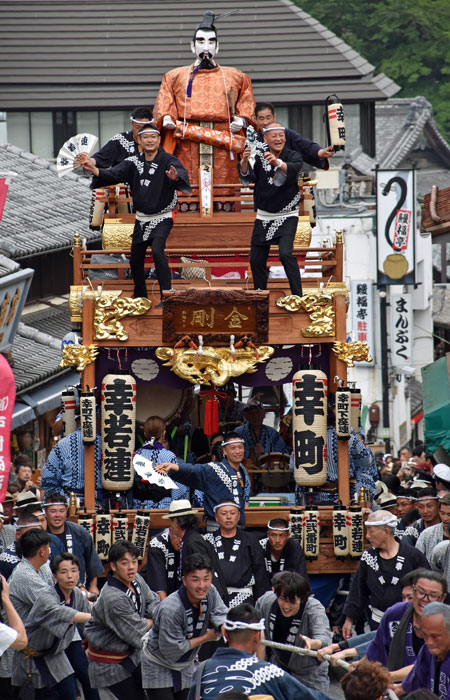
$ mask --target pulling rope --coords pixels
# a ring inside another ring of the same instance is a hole
[[[316,651],[294,646],[295,645],[283,644],[267,640],[261,640],[261,644],[268,647],[290,652],[306,656],[310,656],[318,659],[318,652]],[[350,669],[350,664],[341,659],[336,659],[335,663],[343,668],[347,671]],[[325,654],[324,657],[325,660],[330,661],[332,655]]]

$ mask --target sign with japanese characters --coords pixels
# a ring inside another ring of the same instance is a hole
[[[246,335],[251,337],[254,343],[259,344],[266,343],[268,339],[268,323],[269,293],[238,290],[212,289],[193,289],[166,295],[163,310],[163,343],[175,343],[186,335],[193,336],[202,335],[205,344],[224,342],[229,343],[231,334],[240,337]]]
[[[319,552],[319,529],[320,525],[318,512],[314,510],[309,511],[305,511],[302,518],[303,540],[303,548],[306,558],[310,560],[317,559]]]
[[[108,555],[111,544],[111,522],[112,516],[108,514],[96,514],[96,548],[100,559],[104,560],[108,559]]]
[[[141,560],[147,550],[150,522],[150,517],[138,512],[133,523],[132,540],[133,544],[138,548],[139,552],[138,558]]]
[[[360,558],[363,551],[363,517],[361,509],[350,506],[347,516],[349,531],[349,556],[352,558]]]
[[[335,506],[333,510],[333,539],[335,558],[345,558],[349,552],[349,542],[348,523],[350,523],[346,509],[340,506]]]
[[[101,409],[102,423],[102,459],[101,472],[103,488],[116,491],[129,489],[133,486],[134,472],[132,464],[132,456],[135,445],[136,391],[136,384],[134,378],[125,374],[107,374],[102,381]]]
[[[351,280],[351,317],[352,321],[351,334],[351,340],[354,342],[365,342],[368,344],[371,357],[374,358],[375,354],[374,333],[373,296],[373,286],[371,281],[365,280]],[[368,367],[374,365],[374,359],[370,362],[355,362],[355,366]]]
[[[5,495],[7,489],[9,477],[11,460],[10,446],[11,440],[11,423],[15,400],[16,391],[14,375],[10,366],[6,359],[0,354],[0,503],[4,501]]]
[[[338,439],[348,439],[350,435],[351,423],[351,393],[348,389],[345,388],[336,390],[336,431]]]
[[[391,335],[390,342],[392,367],[396,367],[404,365],[409,365],[412,363],[413,343],[413,325],[412,298],[412,294],[394,293],[391,297],[390,313],[391,317]]]
[[[28,268],[3,276],[0,280],[0,352],[6,351],[11,348],[27,296],[33,274],[33,270]],[[16,264],[11,261],[13,267]]]
[[[96,437],[96,402],[94,394],[90,392],[82,392],[80,398],[80,407],[81,429],[82,439],[83,443],[87,445],[95,443]]]
[[[377,222],[377,244],[378,272],[377,281],[378,285],[415,284],[415,170],[376,170]]]
[[[293,378],[293,436],[294,474],[295,482],[303,486],[320,486],[326,481],[327,475],[327,403],[328,383],[327,376],[319,370],[303,370],[296,372]]]

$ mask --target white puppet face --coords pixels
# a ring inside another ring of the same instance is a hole
[[[216,32],[212,30],[205,29],[198,29],[196,32],[195,38],[191,43],[191,50],[200,60],[204,58],[214,59],[215,55],[218,53],[219,47]]]

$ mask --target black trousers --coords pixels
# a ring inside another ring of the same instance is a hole
[[[120,682],[110,686],[108,688],[111,693],[120,700],[146,700],[146,694],[142,687],[142,683],[141,666],[139,665],[130,676]]]
[[[160,290],[167,290],[171,288],[171,274],[167,259],[164,252],[166,241],[173,224],[172,220],[168,218],[167,222],[170,226],[159,224],[160,231],[156,230],[150,240],[139,242],[133,240],[131,248],[130,265],[131,272],[134,283],[134,297],[147,297],[144,263],[146,251],[150,244],[152,248],[152,254]]]
[[[272,242],[274,244],[278,243],[279,249],[279,259],[283,266],[287,276],[292,294],[302,296],[302,287],[299,267],[296,259],[292,252],[293,249],[294,235],[287,234]],[[267,266],[267,261],[270,249],[270,244],[256,244],[252,242],[250,253],[250,262],[255,289],[265,290],[267,286],[268,273]]]
[[[148,700],[187,700],[189,688],[184,689],[180,691],[176,692],[171,688],[157,688],[153,689],[146,689],[147,697]]]

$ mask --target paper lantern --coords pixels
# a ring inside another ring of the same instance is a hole
[[[80,408],[81,430],[83,444],[88,445],[95,443],[96,435],[96,402],[94,394],[91,392],[82,392],[80,398]]]
[[[363,552],[363,515],[359,506],[350,506],[348,512],[349,547],[349,556],[352,558],[360,558]]]
[[[128,517],[121,515],[114,515],[112,519],[112,543],[122,540],[128,540]]]
[[[74,432],[77,427],[75,418],[76,408],[76,390],[73,388],[69,388],[62,392],[61,397],[61,408],[63,427],[62,434],[66,436]]]
[[[362,399],[361,390],[356,388],[351,388],[351,426],[358,434],[360,430],[360,423],[361,409]]]
[[[100,559],[104,560],[108,559],[108,555],[111,544],[111,522],[112,516],[108,514],[96,514],[96,549]]]
[[[306,559],[313,560],[318,559],[319,551],[319,533],[320,523],[318,511],[310,509],[312,510],[305,510],[302,517],[303,541],[303,548]]]
[[[335,409],[336,407],[336,432],[339,439],[345,440],[349,439],[351,426],[351,399],[352,395],[349,389],[345,388],[336,389]]]
[[[138,511],[135,518],[133,525],[132,541],[139,550],[139,560],[143,559],[147,548],[149,534],[150,520],[150,516]]]
[[[334,554],[337,559],[345,559],[349,553],[349,536],[348,527],[350,520],[348,517],[347,510],[341,506],[335,506],[333,509],[332,519],[333,525],[333,534]]]
[[[298,510],[290,511],[289,519],[290,525],[290,536],[294,539],[298,541],[301,546],[303,545],[303,534],[302,523],[303,515],[302,511]]]
[[[326,117],[326,121],[329,144],[333,146],[336,151],[345,150],[346,138],[346,134],[344,112],[343,105],[339,101],[338,95],[330,95],[326,101],[327,108]]]
[[[78,515],[78,524],[82,526],[89,534],[94,541],[95,536],[94,529],[94,522],[93,518],[89,515]]]
[[[327,480],[327,393],[328,381],[326,376],[322,371],[314,370],[303,370],[295,373],[293,380],[293,442],[294,464],[294,477],[297,484],[309,487],[322,485]]]
[[[102,433],[102,462],[101,471],[103,488],[116,491],[128,490],[133,486],[134,472],[132,464],[132,455],[134,451],[135,443],[136,397],[136,384],[134,378],[127,374],[112,373],[105,376],[102,382],[101,411]]]

